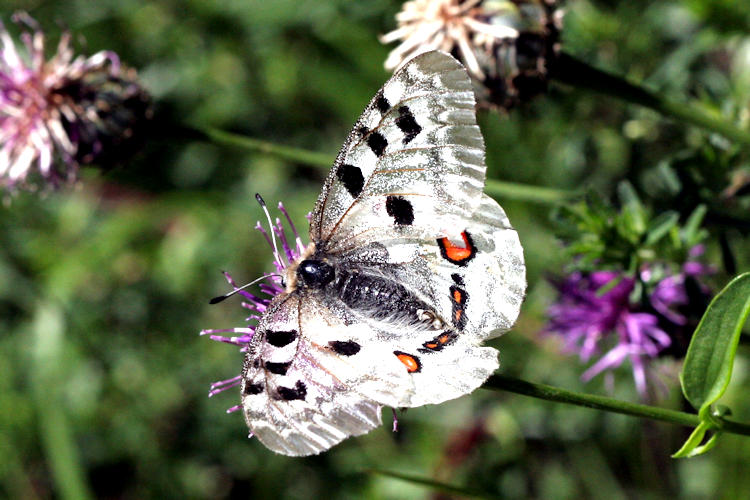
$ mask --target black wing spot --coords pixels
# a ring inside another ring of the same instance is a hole
[[[391,106],[387,99],[383,96],[382,89],[377,95],[375,102],[375,106],[381,114],[385,113],[389,110]]]
[[[351,341],[331,341],[327,344],[338,354],[346,356],[351,356],[358,353],[362,347],[358,343]]]
[[[375,155],[379,157],[382,156],[385,151],[388,144],[384,136],[380,132],[374,131],[376,132],[371,132],[367,138],[368,145]]]
[[[255,383],[249,383],[249,382],[245,384],[244,393],[246,395],[256,395],[264,391],[264,387],[261,382]]]
[[[354,199],[362,193],[365,181],[361,169],[355,166],[347,164],[340,164],[337,170],[336,175],[340,182],[342,182],[345,188]]]
[[[307,393],[306,389],[306,385],[301,381],[297,381],[294,388],[278,387],[277,391],[280,398],[287,401],[296,400],[304,400]]]
[[[278,347],[283,347],[289,344],[294,341],[297,337],[297,332],[293,330],[288,331],[265,331],[265,337],[266,341],[273,346]]]
[[[291,362],[280,363],[270,362],[266,361],[265,364],[265,369],[272,373],[279,375],[286,375],[287,371],[291,364]]]
[[[401,106],[399,109],[400,116],[395,121],[399,129],[404,133],[403,144],[405,145],[412,141],[422,130],[422,128],[416,121],[415,117],[407,106]]]
[[[390,195],[392,196],[387,196],[386,203],[386,212],[394,219],[394,223],[400,225],[411,225],[414,220],[413,206],[410,202],[402,197]]]
[[[454,272],[451,276],[452,280],[458,285],[464,286],[463,285],[465,284],[463,279],[459,274],[455,273]]]

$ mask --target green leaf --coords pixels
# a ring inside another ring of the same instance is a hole
[[[669,211],[660,214],[660,215],[650,221],[647,231],[645,241],[645,245],[651,245],[657,242],[669,232],[679,221],[679,214],[673,211]]]
[[[690,343],[680,377],[683,393],[693,407],[706,415],[706,409],[720,398],[730,381],[734,359],[741,331],[750,311],[750,273],[745,273],[735,278],[712,300],[694,334]]]
[[[645,232],[646,228],[646,215],[645,210],[633,187],[629,182],[623,181],[617,187],[618,197],[622,205],[621,218],[618,218],[618,222],[622,225],[622,230],[627,231],[623,235],[629,234],[637,237]]]
[[[397,472],[377,469],[373,469],[369,472],[376,474],[401,480],[415,484],[425,486],[436,491],[452,495],[459,495],[464,497],[488,499],[491,498],[496,498],[494,495],[470,489],[436,481],[431,479]]]
[[[704,205],[699,205],[691,214],[688,218],[683,228],[683,234],[688,247],[697,244],[702,238],[701,229],[701,225],[707,212],[707,207]]]
[[[681,448],[671,456],[674,458],[689,458],[703,454],[707,452],[715,446],[718,437],[720,433],[718,432],[711,437],[704,445],[700,445],[707,431],[712,428],[712,424],[707,421],[702,421],[693,431]]]

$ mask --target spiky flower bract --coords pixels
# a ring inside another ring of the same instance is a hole
[[[70,32],[63,32],[53,56],[46,60],[47,38],[35,20],[21,11],[13,16],[13,20],[23,28],[20,36],[22,48],[17,47],[4,25],[0,23],[0,186],[10,193],[20,188],[33,189],[54,187],[76,180],[80,165],[96,163],[103,166],[118,158],[125,144],[130,144],[140,124],[151,116],[150,99],[138,82],[135,71],[124,67],[115,52],[101,51],[89,57],[74,56]]]

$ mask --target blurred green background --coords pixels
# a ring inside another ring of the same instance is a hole
[[[300,228],[317,195],[326,171],[185,137],[179,128],[211,126],[335,156],[356,117],[388,75],[381,65],[390,49],[377,43],[377,35],[392,30],[401,1],[185,0],[3,1],[0,15],[7,26],[14,9],[28,9],[56,42],[60,26],[68,26],[87,53],[110,48],[136,69],[156,101],[156,128],[142,151],[124,167],[105,173],[85,170],[81,186],[44,197],[22,194],[0,210],[0,498],[60,498],[57,481],[79,474],[97,498],[431,498],[437,493],[424,487],[366,472],[370,469],[393,470],[468,487],[506,498],[744,498],[750,490],[750,439],[727,435],[708,456],[678,461],[669,458],[689,433],[688,429],[484,390],[445,404],[414,409],[400,416],[400,432],[390,432],[390,410],[384,410],[385,426],[315,457],[289,458],[273,454],[248,435],[241,414],[224,412],[239,401],[234,390],[207,399],[209,383],[239,374],[243,357],[237,349],[198,336],[199,329],[241,326],[245,315],[236,298],[211,307],[207,299],[229,290],[219,271],[228,270],[242,284],[268,270],[272,259],[261,235],[251,229],[262,214],[252,196],[259,191],[271,206],[283,200]],[[750,5],[740,0],[623,1],[569,1],[563,32],[564,49],[590,63],[670,95],[693,97],[741,120],[746,119],[750,82]],[[626,178],[647,194],[654,169],[707,140],[705,133],[668,121],[650,111],[553,83],[548,94],[507,115],[483,114],[480,120],[487,144],[490,178],[564,189],[591,187],[608,196]],[[576,357],[559,355],[556,341],[539,337],[545,309],[555,295],[544,278],[564,265],[547,205],[502,201],[525,246],[529,281],[528,297],[516,329],[497,340],[503,374],[637,401],[627,365],[608,388],[601,377],[583,385],[578,378],[585,368]],[[727,401],[738,420],[750,420],[750,399],[746,398],[747,347],[741,347]],[[655,404],[684,410],[673,362],[660,360],[661,397]],[[743,229],[729,231],[726,236],[736,248],[747,248]]]

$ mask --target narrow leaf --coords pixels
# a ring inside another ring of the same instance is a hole
[[[689,458],[701,455],[709,451],[716,445],[718,437],[722,433],[716,432],[704,445],[698,446],[693,449],[685,458]]]
[[[647,231],[645,242],[646,245],[654,244],[667,234],[679,221],[679,214],[673,211],[669,211],[661,214],[653,219],[649,224]]]
[[[710,422],[702,421],[693,431],[680,449],[672,455],[672,458],[687,458],[693,456],[694,451],[699,448],[702,441],[706,433],[710,428]],[[713,436],[712,440],[717,436]]]
[[[425,486],[438,492],[454,495],[460,495],[466,497],[487,499],[496,497],[493,495],[473,490],[440,482],[427,478],[391,471],[377,469],[373,469],[369,471],[376,474],[401,480],[414,484]]]
[[[686,241],[689,246],[696,244],[701,240],[699,232],[701,229],[701,225],[707,212],[707,207],[704,205],[699,205],[691,214],[688,218],[683,228],[683,233]]]
[[[745,273],[735,278],[712,300],[694,334],[690,343],[680,377],[683,393],[693,407],[699,410],[709,406],[719,399],[724,392],[730,380],[734,359],[741,331],[750,311],[750,273]]]

